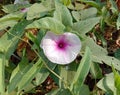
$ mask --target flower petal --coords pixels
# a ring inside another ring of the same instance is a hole
[[[45,36],[45,38],[44,36],[41,42],[41,45],[40,45],[44,52],[44,53],[49,60],[54,63],[61,64],[68,64],[75,60],[75,59],[80,51],[81,47],[81,43],[79,37],[76,35],[72,33],[65,33],[61,35],[57,35],[51,32],[47,32]],[[57,41],[58,43],[60,39],[61,40],[62,38],[67,45],[68,45],[65,50],[61,50],[56,48],[57,45]]]
[[[30,9],[28,8],[22,8],[21,11],[22,12],[24,13],[28,11]]]
[[[65,36],[66,34],[66,39],[69,39],[69,44],[71,45],[68,46],[64,56],[66,60],[67,63],[69,63],[75,60],[75,59],[80,51],[81,47],[81,43],[79,38],[77,38],[79,37],[74,34],[70,33],[64,33]]]
[[[15,4],[29,4],[29,1],[27,0],[15,0],[14,3]]]

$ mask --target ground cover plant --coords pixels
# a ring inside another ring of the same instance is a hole
[[[1,6],[0,15],[0,95],[120,95],[120,37],[120,12],[120,0],[14,0],[0,0],[0,8]]]

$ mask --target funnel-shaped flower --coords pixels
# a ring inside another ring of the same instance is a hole
[[[54,63],[61,64],[68,64],[72,62],[73,60],[74,62],[74,60],[80,51],[81,47],[81,42],[78,36],[72,33],[68,33],[68,32],[61,35],[58,35],[51,32],[47,32],[45,36],[43,38],[40,45],[44,52],[44,53],[49,60]]]

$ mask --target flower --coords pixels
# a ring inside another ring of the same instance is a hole
[[[18,4],[22,5],[29,4],[29,1],[27,0],[15,0],[14,3],[14,4]],[[20,11],[24,13],[28,11],[30,9],[28,8],[21,8]]]
[[[14,3],[15,4],[29,4],[29,1],[27,0],[15,0]]]
[[[55,34],[51,32],[47,32],[45,36],[43,38],[41,42],[40,46],[43,50],[44,53],[49,60],[54,63],[59,64],[68,64],[75,60],[75,59],[80,51],[81,47],[81,42],[78,36],[72,33],[69,33],[67,32],[63,34],[59,35]]]
[[[28,8],[23,8],[19,10],[24,13],[28,11],[30,9]]]

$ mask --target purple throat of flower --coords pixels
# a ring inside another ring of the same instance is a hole
[[[20,11],[23,12],[23,13],[28,11],[30,9],[28,8],[21,8]]]
[[[59,50],[64,50],[62,51],[66,50],[66,49],[68,45],[67,41],[63,39],[59,40],[61,41],[56,42],[57,46],[58,51]]]

